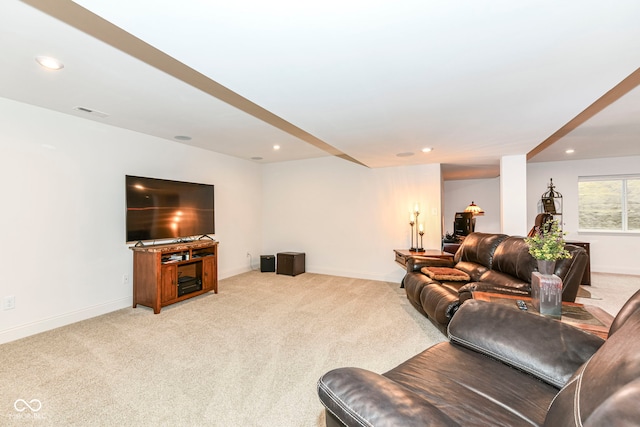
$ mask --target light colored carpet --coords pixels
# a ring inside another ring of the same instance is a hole
[[[0,425],[75,426],[324,426],[324,413],[316,393],[316,381],[325,371],[342,366],[358,366],[378,372],[386,371],[445,337],[409,304],[399,284],[305,273],[295,277],[253,271],[220,281],[220,294],[208,294],[165,308],[156,316],[147,308],[125,309],[0,346]],[[43,406],[34,413],[18,401],[19,412],[14,406],[19,399],[29,402],[37,399]]]
[[[613,316],[615,316],[623,305],[636,291],[640,289],[640,276],[636,275],[628,275],[601,273],[595,273],[591,272],[591,286],[581,286],[590,293],[588,298],[583,295],[579,294],[575,302],[598,306]]]
[[[409,304],[403,289],[397,284],[306,273],[295,277],[253,271],[220,281],[220,294],[209,294],[165,308],[156,316],[149,308],[126,309],[0,346],[0,426],[14,426],[324,426],[324,414],[316,393],[316,381],[325,372],[335,367],[356,366],[379,372],[386,371],[445,337]],[[579,298],[576,302],[597,305],[614,316],[628,297],[640,288],[640,277],[593,273],[590,298]],[[41,403],[40,411],[31,412],[19,398],[36,408]]]
[[[578,298],[591,298],[591,293],[586,288],[589,286],[582,286],[582,284],[579,288],[579,289],[576,296]]]

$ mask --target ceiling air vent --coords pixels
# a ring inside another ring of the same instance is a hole
[[[72,109],[97,117],[102,118],[110,117],[109,116],[109,114],[105,113],[95,110],[80,106],[77,106]]]

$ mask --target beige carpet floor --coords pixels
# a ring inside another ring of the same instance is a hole
[[[399,284],[305,273],[295,277],[253,271],[220,281],[220,294],[208,294],[165,308],[157,316],[148,308],[125,309],[0,346],[0,426],[324,426],[324,414],[316,393],[316,381],[326,371],[339,366],[357,366],[384,372],[445,337],[409,304]],[[36,410],[39,402],[40,410],[34,412],[24,406],[25,401]]]
[[[581,286],[588,294],[581,292],[577,295],[576,302],[598,306],[610,314],[615,316],[624,303],[640,288],[640,276],[636,275],[609,274],[607,273],[591,273],[591,286]]]
[[[0,346],[0,426],[323,426],[324,414],[316,394],[316,381],[326,371],[339,366],[358,366],[378,372],[386,371],[445,337],[409,304],[398,284],[307,273],[293,277],[253,271],[220,281],[220,294],[208,294],[165,308],[156,316],[149,308],[125,309]],[[594,273],[592,286],[585,288],[591,296],[576,301],[599,306],[614,316],[626,299],[640,287],[640,277]]]
[[[576,297],[579,298],[591,298],[591,293],[586,288],[589,286],[580,286]]]

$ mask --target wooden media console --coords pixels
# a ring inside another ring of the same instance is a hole
[[[217,256],[218,242],[214,241],[201,240],[193,242],[177,243],[161,245],[131,247],[133,254],[133,307],[136,308],[138,304],[153,308],[154,313],[158,314],[162,307],[212,291],[218,294],[217,265]]]

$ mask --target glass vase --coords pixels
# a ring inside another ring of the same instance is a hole
[[[556,261],[554,260],[537,260],[538,270],[539,273],[543,275],[552,275],[554,274]]]

